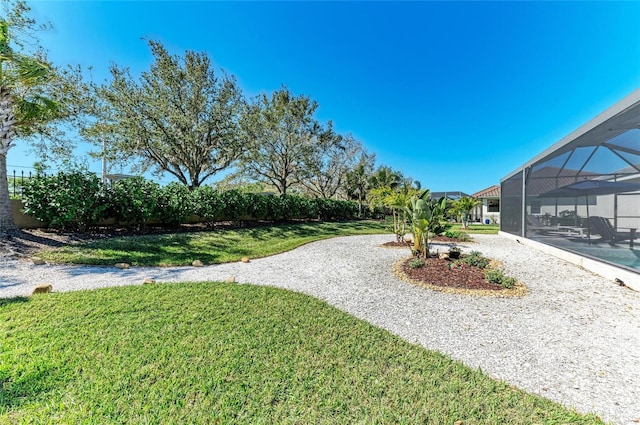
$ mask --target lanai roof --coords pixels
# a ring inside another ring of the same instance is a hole
[[[533,173],[548,167],[557,169],[557,177],[563,177],[573,173],[574,177],[578,179],[599,175],[606,179],[616,180],[622,178],[632,178],[640,173],[640,89],[638,89],[612,107],[608,109],[508,175],[504,180],[529,167]]]

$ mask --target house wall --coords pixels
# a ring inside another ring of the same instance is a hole
[[[499,223],[500,219],[500,213],[498,212],[490,212],[488,211],[488,207],[483,205],[482,207],[483,211],[483,221],[484,223],[484,219],[488,218],[489,219],[491,224],[495,223]]]
[[[495,223],[499,223],[500,216],[500,212],[488,212],[489,207],[486,204],[485,200],[483,200],[482,204],[477,205],[472,211],[471,217],[472,221],[484,223],[484,219],[489,219],[491,224]]]

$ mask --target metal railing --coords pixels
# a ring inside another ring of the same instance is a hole
[[[7,176],[9,188],[9,192],[11,197],[18,198],[22,197],[24,184],[27,181],[36,175],[31,171],[25,172],[23,169],[19,172],[13,169],[12,173],[8,173]]]

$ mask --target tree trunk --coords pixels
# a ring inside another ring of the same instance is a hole
[[[11,93],[6,87],[0,86],[0,235],[7,230],[15,230],[16,226],[12,214],[7,175],[7,154],[12,145],[14,134],[15,119],[12,108],[13,104]]]
[[[7,175],[7,166],[6,155],[0,153],[0,235],[7,230],[15,230],[16,228],[15,222],[12,214]]]

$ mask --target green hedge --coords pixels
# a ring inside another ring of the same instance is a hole
[[[196,188],[192,192],[184,185],[172,183],[165,187],[139,177],[121,180],[111,185],[103,185],[94,174],[84,171],[74,171],[48,176],[38,175],[25,184],[24,194],[25,212],[53,228],[81,230],[94,226],[108,218],[115,220],[116,224],[139,230],[152,221],[165,226],[175,226],[189,222],[190,217],[196,216],[209,225],[224,221],[262,220],[272,222],[286,220],[319,220],[327,221],[355,219],[359,213],[356,202],[324,199],[314,199],[293,195],[280,196],[273,194],[246,193],[236,190],[219,192],[208,186]]]
[[[23,188],[23,194],[24,212],[47,224],[49,227],[82,231],[107,217],[109,206],[108,194],[96,175],[85,171],[76,171],[68,173],[62,172],[56,175],[50,176],[39,174],[25,182]]]

